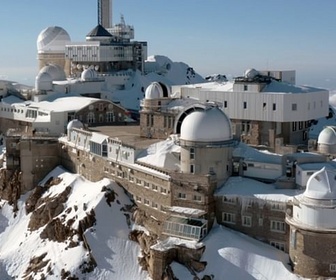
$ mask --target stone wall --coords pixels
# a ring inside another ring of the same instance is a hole
[[[317,232],[298,229],[291,226],[291,234],[296,236],[291,236],[291,242],[289,252],[291,261],[294,266],[294,272],[306,278],[313,279],[324,279],[321,277],[336,278],[336,236],[334,232]],[[330,270],[334,267],[334,271]]]
[[[215,196],[216,204],[216,216],[217,222],[235,230],[242,232],[256,239],[269,244],[272,242],[282,243],[284,246],[284,251],[288,252],[289,227],[285,222],[285,210],[278,210],[272,209],[272,203],[261,200],[251,200],[249,203],[248,199],[244,202],[235,196],[234,201],[226,201],[224,196]],[[271,220],[284,223],[284,232],[271,230]],[[228,222],[224,221],[224,213],[230,213],[235,215],[235,222]],[[244,223],[244,216],[251,217],[251,225]]]

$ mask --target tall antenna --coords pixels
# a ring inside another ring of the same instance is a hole
[[[105,29],[113,27],[112,26],[112,0],[98,0],[98,24],[102,25]]]

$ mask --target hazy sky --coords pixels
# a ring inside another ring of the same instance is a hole
[[[113,0],[113,23],[119,23],[121,13],[125,16],[126,23],[135,26],[135,39],[148,42],[148,55],[158,54],[167,56],[174,61],[183,61],[191,66],[202,75],[217,73],[235,76],[242,75],[247,68],[279,70],[297,70],[297,83],[336,89],[336,0],[184,0]],[[0,13],[0,33],[2,37],[0,44],[0,79],[9,79],[32,85],[37,74],[36,39],[41,30],[49,26],[58,25],[67,30],[73,41],[84,41],[86,34],[97,25],[97,0],[1,0]]]

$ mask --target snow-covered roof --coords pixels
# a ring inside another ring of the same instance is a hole
[[[282,162],[282,156],[280,155],[271,153],[265,150],[265,151],[255,149],[255,148],[251,147],[244,143],[240,142],[237,147],[233,150],[233,156],[236,157],[244,158],[244,160],[251,161],[268,163],[277,164],[281,164]]]
[[[193,112],[186,116],[182,123],[181,128],[181,139],[189,141],[206,142],[217,142],[230,140],[232,139],[231,124],[230,119],[226,116],[224,112],[217,107],[210,107],[203,110],[198,110]]]
[[[309,179],[307,183],[306,190],[304,193],[304,197],[305,196],[312,199],[321,200],[336,200],[336,172],[335,170],[331,170],[324,167],[319,171],[318,171],[312,175]]]
[[[92,133],[92,137],[90,138],[90,142],[99,143],[97,144],[102,144],[103,142],[108,140],[108,136],[106,135],[105,135],[98,133]]]
[[[256,198],[264,200],[271,201],[286,202],[290,200],[296,195],[302,193],[302,191],[295,189],[282,189],[276,188],[276,186],[272,184],[266,184],[259,181],[247,178],[241,177],[230,177],[226,183],[216,192],[215,196],[236,196],[252,198]]]
[[[277,80],[273,80],[263,88],[262,92],[265,93],[284,93],[288,94],[305,93],[317,92],[321,91],[325,91],[324,89],[316,88],[308,86],[300,86],[284,82],[276,81]]]
[[[320,170],[324,167],[326,167],[330,169],[335,169],[336,171],[336,162],[330,161],[329,162],[325,162],[307,163],[303,163],[296,165],[303,170],[307,171],[310,170]]]

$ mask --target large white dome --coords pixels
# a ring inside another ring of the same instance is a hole
[[[305,196],[312,199],[321,200],[336,200],[336,171],[327,169],[324,167],[319,171],[313,174],[309,179],[307,183],[306,191],[304,192],[304,196]]]
[[[220,142],[225,141],[232,140],[231,124],[230,119],[226,116],[224,112],[217,107],[210,107],[203,110],[195,111],[186,116],[182,123],[181,128],[181,134],[180,136],[181,140],[193,141],[206,142]]]
[[[37,45],[38,53],[50,52],[63,53],[65,52],[65,48],[66,44],[70,43],[71,41],[70,37],[66,30],[60,27],[56,26],[52,26],[42,30],[37,39]]]
[[[83,123],[77,119],[73,119],[75,120],[72,120],[68,123],[67,128],[68,131],[75,128],[78,129],[83,129],[84,127]]]
[[[335,127],[329,126],[327,126],[321,131],[318,137],[318,144],[332,145],[336,145],[336,132]]]
[[[81,78],[83,81],[87,81],[92,80],[96,78],[97,78],[97,72],[93,69],[91,68],[87,68],[89,69],[85,69],[81,74]]]

